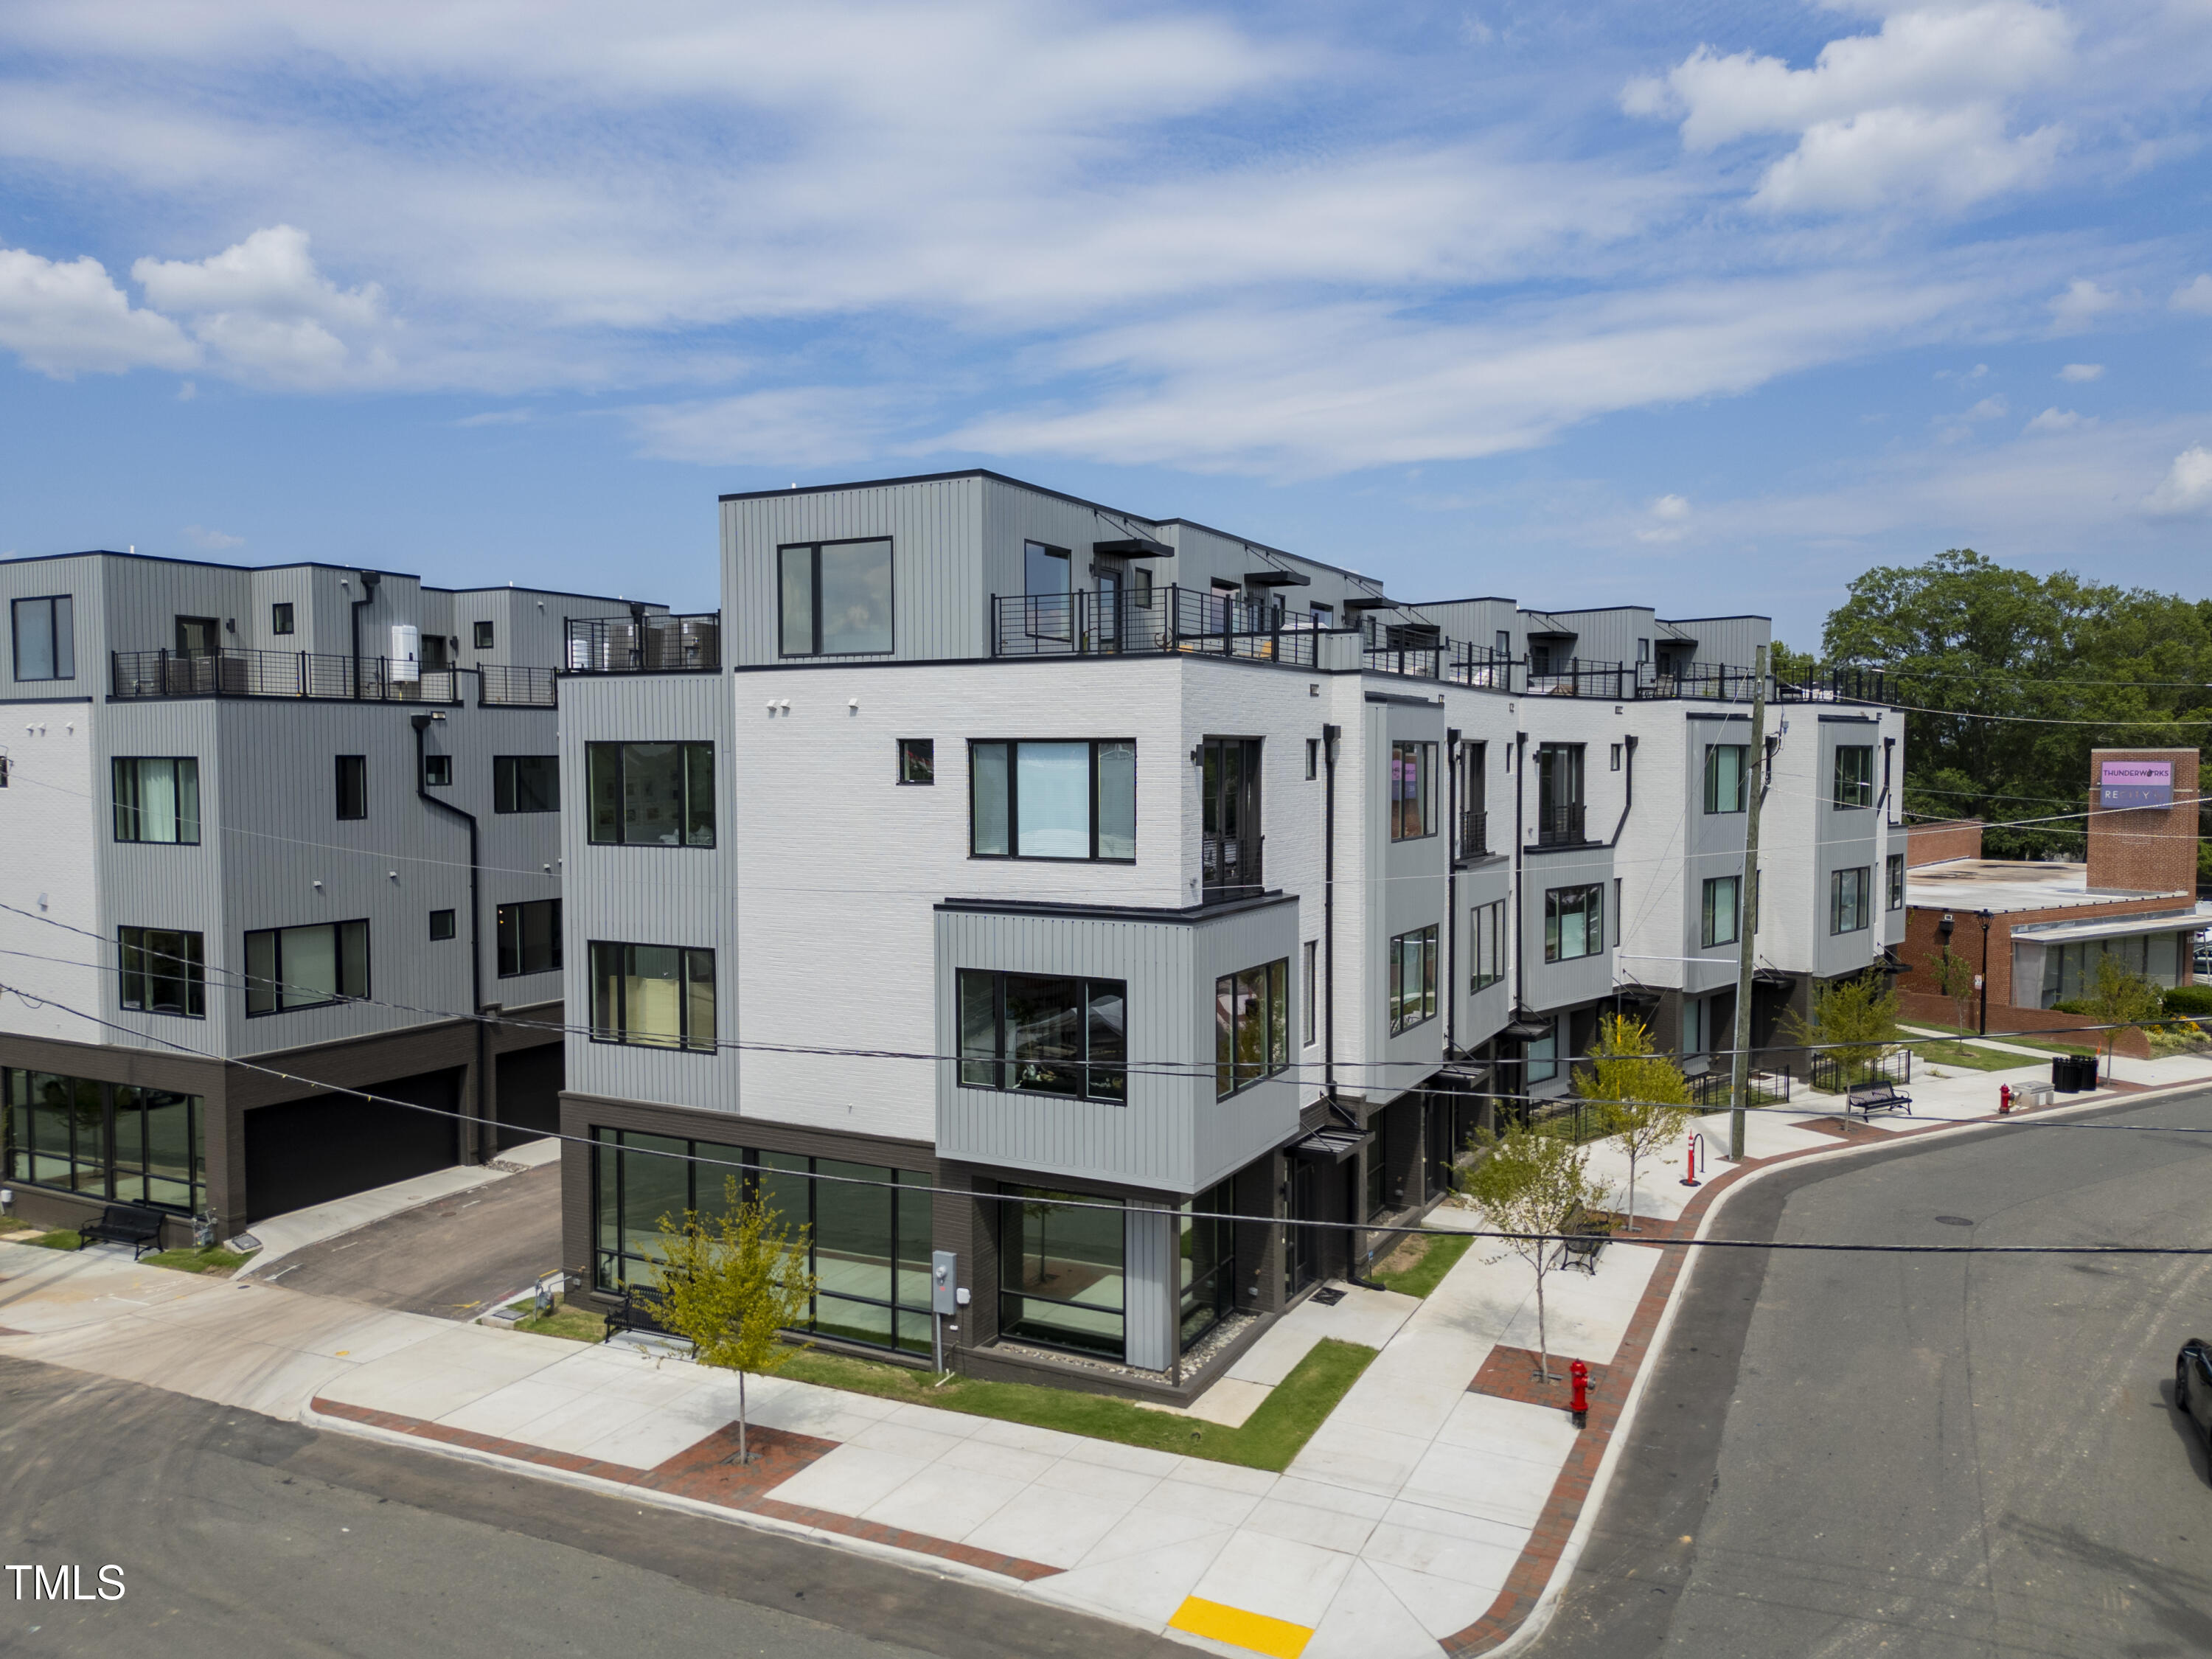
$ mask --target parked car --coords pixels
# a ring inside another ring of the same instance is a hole
[[[2173,1401],[2177,1407],[2187,1413],[2207,1438],[2208,1455],[2212,1455],[2212,1344],[2201,1337],[2192,1337],[2183,1345],[2177,1357]]]

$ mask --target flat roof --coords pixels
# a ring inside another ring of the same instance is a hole
[[[526,592],[551,597],[581,598],[611,603],[629,603],[620,597],[520,586],[511,584],[463,588],[450,588],[424,582],[419,574],[363,563],[345,563],[316,560],[292,560],[258,565],[88,548],[70,552],[12,556],[0,560],[0,565],[94,557],[181,564],[197,568],[251,574],[295,569],[325,569],[352,575],[366,572],[415,580],[423,592],[460,593],[495,592]],[[649,605],[659,602],[639,601]]]
[[[2133,915],[2096,920],[2035,924],[2014,929],[2011,936],[2016,939],[2051,944],[2125,937],[2175,931],[2181,927],[2193,931],[2212,922],[2212,902],[2198,902],[2185,908],[2154,915]]]
[[[1906,896],[1909,907],[1955,911],[2003,913],[2091,908],[2159,897],[2189,898],[2195,896],[2183,890],[2090,889],[2085,863],[1974,859],[1952,860],[1907,868]]]

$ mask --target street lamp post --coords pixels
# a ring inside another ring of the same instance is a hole
[[[1981,970],[1978,977],[1979,988],[1979,1010],[1978,1020],[1978,1036],[1986,1036],[1989,954],[1989,935],[1992,914],[1984,908],[1978,913],[1982,931]]]

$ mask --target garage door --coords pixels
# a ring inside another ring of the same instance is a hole
[[[456,1164],[458,1136],[454,1120],[436,1114],[457,1109],[461,1072],[450,1069],[366,1085],[375,1093],[437,1110],[423,1111],[343,1096],[327,1095],[248,1110],[244,1117],[247,1218],[252,1221],[340,1198]]]
[[[555,1042],[499,1054],[496,1060],[496,1091],[497,1146],[501,1150],[557,1133],[559,1127],[560,1095],[564,1076],[564,1045]]]

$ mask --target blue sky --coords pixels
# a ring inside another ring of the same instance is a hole
[[[722,491],[985,465],[1147,514],[1188,517],[1382,575],[1411,598],[1502,592],[1553,606],[1642,599],[1680,615],[1761,609],[1802,645],[1857,570],[1968,544],[2006,562],[2212,596],[2212,222],[2205,149],[2212,18],[2207,0],[1879,5],[1079,6],[945,0],[771,7],[684,3],[13,0],[0,21],[0,554],[104,545],[246,562],[358,559],[456,584],[516,580],[713,605],[714,497]]]

